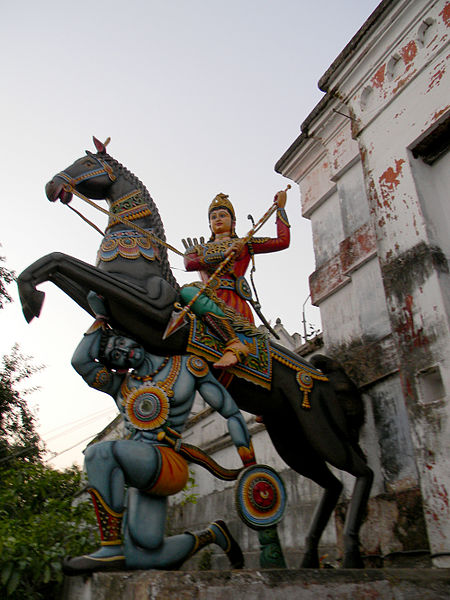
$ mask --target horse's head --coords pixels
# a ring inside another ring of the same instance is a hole
[[[86,155],[76,161],[68,167],[54,176],[53,179],[46,184],[46,194],[49,200],[53,202],[59,200],[66,204],[71,201],[74,191],[93,199],[102,199],[107,197],[109,190],[116,178],[110,158],[106,151],[106,145],[109,139],[104,144],[94,137],[94,143],[98,152],[92,153],[86,150]]]

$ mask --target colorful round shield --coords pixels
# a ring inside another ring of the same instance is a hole
[[[126,401],[126,413],[130,421],[137,429],[146,430],[150,430],[155,429],[161,426],[166,422],[168,417],[170,404],[167,395],[161,388],[154,386],[142,387],[135,390]]]
[[[254,529],[264,529],[275,525],[282,519],[286,504],[286,492],[284,484],[280,476],[272,467],[258,464],[249,467],[240,474],[235,487],[235,502],[238,513],[242,520],[250,527]]]

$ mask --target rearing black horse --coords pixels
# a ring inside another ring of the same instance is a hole
[[[186,354],[189,331],[185,326],[164,341],[163,336],[175,302],[179,299],[179,288],[171,272],[165,246],[152,241],[147,235],[132,228],[132,224],[150,231],[165,242],[163,225],[156,206],[143,184],[131,173],[108,154],[104,145],[94,139],[98,153],[88,153],[53,178],[45,188],[50,201],[70,202],[73,191],[92,199],[107,201],[111,215],[99,252],[98,266],[93,266],[61,253],[52,253],[31,264],[17,279],[24,315],[28,322],[40,315],[44,294],[35,287],[45,281],[51,281],[77,302],[82,308],[93,314],[86,297],[92,290],[104,298],[111,325],[142,344],[150,352],[161,355]],[[271,390],[237,377],[233,378],[228,389],[241,409],[262,416],[270,437],[278,453],[293,470],[317,483],[324,491],[308,532],[302,567],[319,567],[318,543],[335,507],[343,486],[328,468],[327,463],[356,477],[355,486],[345,522],[343,567],[363,568],[359,545],[359,532],[374,476],[361,450],[349,419],[330,382],[315,379],[309,393],[309,407],[303,402],[304,392],[300,389],[296,371],[279,361],[273,361]],[[298,356],[271,343],[273,349],[281,351],[299,365],[311,366]]]

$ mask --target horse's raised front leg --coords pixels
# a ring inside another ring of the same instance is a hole
[[[17,281],[18,285],[20,298],[25,318],[29,322],[35,317],[39,317],[45,297],[45,293],[36,289],[37,285],[46,281],[50,281],[68,295],[85,310],[93,314],[86,297],[90,289],[98,281],[99,275],[98,269],[62,253],[57,252],[45,256],[35,262],[22,272]]]
[[[36,285],[48,280],[49,275],[64,255],[60,253],[52,253],[41,258],[25,269],[19,276],[17,280],[18,290],[24,316],[28,324],[35,317],[39,317],[45,297],[45,293],[36,289]]]

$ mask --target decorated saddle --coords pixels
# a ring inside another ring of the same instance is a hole
[[[239,340],[246,344],[249,350],[249,354],[243,362],[228,368],[227,372],[259,385],[267,389],[271,389],[272,373],[272,364],[274,359],[296,372],[296,378],[300,389],[304,394],[302,406],[306,408],[310,408],[308,397],[315,380],[328,381],[327,377],[320,371],[311,366],[299,356],[280,346],[269,341],[266,335],[258,335],[250,336],[238,331]],[[215,362],[222,356],[224,349],[224,342],[206,326],[201,319],[189,314],[190,327],[187,352],[201,356],[210,362]]]

